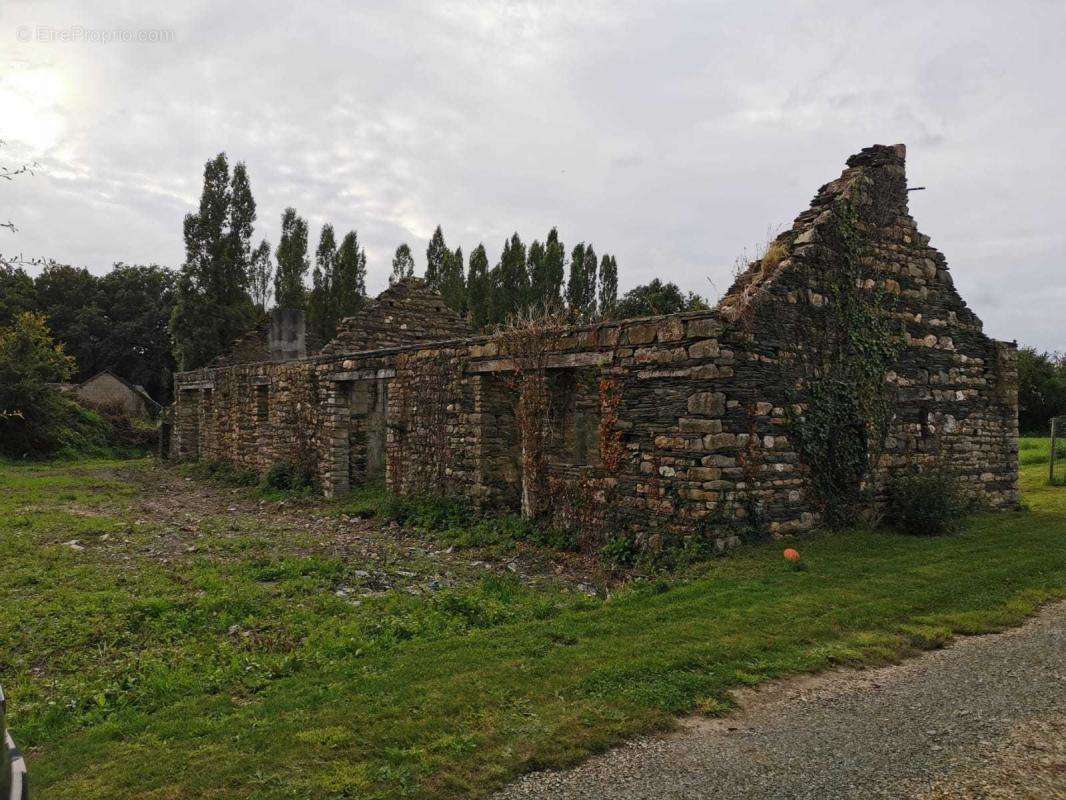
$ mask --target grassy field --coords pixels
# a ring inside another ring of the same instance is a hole
[[[197,544],[173,546],[185,523],[147,505],[144,496],[162,479],[150,461],[0,466],[0,680],[10,697],[12,728],[27,749],[37,798],[412,798],[483,796],[524,770],[570,764],[637,733],[668,728],[680,713],[720,713],[729,707],[729,689],[791,673],[897,660],[919,649],[940,646],[956,634],[985,632],[1016,624],[1043,602],[1066,596],[1066,489],[1045,486],[1047,447],[1023,448],[1026,512],[978,516],[958,535],[930,540],[864,530],[799,539],[807,570],[787,569],[777,545],[749,546],[671,579],[642,581],[607,596],[594,597],[495,573],[470,572],[430,595],[389,590],[356,600],[337,589],[357,579],[365,565],[331,555],[302,527],[274,537],[263,523],[234,512],[200,519]]]
[[[1050,438],[1044,437],[1022,437],[1019,441],[1019,461],[1022,466],[1041,464],[1047,465],[1050,452]],[[1056,445],[1057,456],[1060,461],[1066,461],[1066,439],[1059,438]],[[1066,471],[1066,463],[1063,470]]]

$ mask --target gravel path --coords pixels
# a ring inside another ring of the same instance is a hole
[[[1001,634],[963,638],[947,649],[932,652],[897,666],[861,671],[842,671],[789,680],[737,695],[742,709],[722,719],[687,719],[676,733],[640,740],[597,757],[573,771],[536,773],[525,777],[496,796],[497,800],[591,798],[649,799],[812,798],[1066,798],[1066,753],[1061,736],[1066,727],[1066,602],[1050,606],[1023,626]]]

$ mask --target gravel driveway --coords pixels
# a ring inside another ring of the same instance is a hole
[[[1066,798],[1066,602],[1048,607],[1022,627],[1000,634],[965,638],[946,649],[932,652],[898,666],[861,671],[848,670],[784,681],[738,695],[742,709],[723,719],[689,719],[672,735],[635,741],[566,772],[543,772],[526,776],[497,795],[497,800],[589,798],[687,798],[797,798]]]

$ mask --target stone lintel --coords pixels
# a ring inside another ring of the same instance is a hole
[[[604,366],[611,363],[612,357],[610,353],[594,352],[580,352],[565,354],[554,354],[549,356],[547,362],[548,369],[572,368],[586,366]],[[514,367],[513,360],[508,358],[502,358],[478,362],[469,365],[466,371],[470,373],[488,373],[513,371]]]
[[[369,369],[332,373],[326,375],[326,379],[332,381],[350,381],[371,380],[389,378],[394,378],[396,374],[395,369],[391,368],[384,369]]]

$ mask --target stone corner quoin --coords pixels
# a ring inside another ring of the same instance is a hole
[[[868,147],[850,158],[841,176],[819,189],[810,207],[774,242],[775,257],[754,262],[713,310],[574,327],[554,338],[548,372],[553,418],[546,450],[548,479],[566,484],[593,479],[610,488],[613,519],[638,532],[693,530],[699,524],[746,514],[740,494],[757,502],[769,532],[786,535],[819,523],[819,505],[789,423],[795,380],[783,366],[805,358],[804,319],[826,301],[815,265],[827,259],[825,224],[836,203],[848,202],[861,235],[862,290],[877,293],[900,338],[899,356],[885,375],[891,414],[883,450],[870,477],[872,503],[883,497],[886,479],[901,468],[941,459],[993,507],[1014,507],[1018,501],[1016,345],[987,338],[980,321],[956,292],[945,259],[918,230],[908,211],[904,145]],[[466,323],[418,279],[404,279],[342,323],[337,337],[315,354],[298,357],[248,343],[265,341],[266,330],[255,331],[214,366],[176,375],[169,455],[177,459],[219,460],[262,473],[278,462],[297,461],[311,465],[325,494],[332,496],[379,477],[397,494],[430,491],[462,494],[485,506],[517,509],[522,477],[521,447],[513,400],[512,363],[494,338],[473,335]],[[613,474],[604,474],[600,447],[603,377],[617,394],[614,425],[622,455]]]

